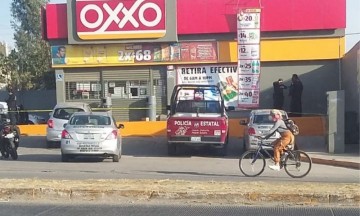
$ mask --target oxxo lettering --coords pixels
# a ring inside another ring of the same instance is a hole
[[[137,0],[128,10],[121,1],[115,8],[110,8],[109,4],[105,3],[101,7],[95,4],[89,4],[82,8],[80,15],[80,20],[82,24],[86,27],[90,29],[94,29],[99,28],[96,32],[105,32],[114,21],[118,26],[121,30],[129,21],[135,28],[139,28],[141,24],[147,27],[153,27],[159,24],[163,18],[163,14],[160,8],[156,3],[150,2],[144,3],[145,0]],[[97,21],[91,22],[86,19],[86,14],[90,11],[94,11],[97,15]],[[147,10],[151,10],[155,11],[156,15],[153,20],[148,20],[145,17],[145,13]],[[108,16],[104,23],[104,20],[105,15],[109,15]],[[120,13],[123,15],[121,20],[119,17]],[[137,12],[137,14],[134,13]]]

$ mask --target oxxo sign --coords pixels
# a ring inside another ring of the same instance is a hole
[[[84,40],[120,39],[155,38],[159,38],[164,36],[166,32],[166,24],[165,0],[110,0],[104,1],[99,0],[95,1],[89,0],[76,0],[76,5],[77,33],[79,37]]]

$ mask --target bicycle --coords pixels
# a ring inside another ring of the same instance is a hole
[[[284,168],[288,175],[294,178],[301,178],[306,176],[310,172],[312,165],[312,161],[308,154],[303,151],[299,150],[294,150],[294,145],[288,145],[284,150],[280,160],[280,169]],[[239,166],[240,170],[245,176],[250,177],[254,177],[259,175],[263,173],[266,165],[266,161],[262,151],[273,161],[274,161],[273,155],[269,153],[267,149],[262,147],[274,147],[270,144],[264,144],[263,141],[265,138],[259,136],[257,137],[260,141],[256,150],[248,150],[242,154],[239,160]],[[304,167],[304,173],[299,173],[302,171],[299,169]],[[248,167],[251,170],[247,170]],[[255,170],[259,168],[259,171]]]

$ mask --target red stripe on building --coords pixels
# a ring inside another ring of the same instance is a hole
[[[262,15],[261,18],[261,31],[292,31],[311,30],[334,29],[345,29],[346,25],[346,0],[261,0]],[[236,15],[239,8],[244,8],[259,7],[259,0],[177,0],[177,29],[179,35],[192,34],[227,33],[232,32],[236,33]],[[67,19],[66,4],[48,4],[46,8],[47,28],[47,33],[48,39],[63,39],[67,38]]]

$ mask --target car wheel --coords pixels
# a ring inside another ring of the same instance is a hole
[[[173,156],[176,155],[177,149],[177,145],[174,143],[168,143],[167,146],[168,150],[168,154],[169,156]]]
[[[65,154],[61,154],[61,158],[62,162],[68,162],[69,160],[69,156]]]
[[[228,154],[227,153],[228,144],[224,144],[224,146],[223,147],[218,149],[217,152],[219,156],[224,157]]]
[[[51,141],[46,141],[46,147],[49,148],[54,148],[54,143]]]
[[[246,143],[246,139],[244,137],[243,139],[243,152],[247,151]]]
[[[113,162],[119,162],[120,158],[120,154],[116,155],[114,155],[113,158]]]
[[[227,151],[229,143],[229,135],[227,135],[225,142],[222,147],[217,150],[218,155],[223,157],[227,155]]]

